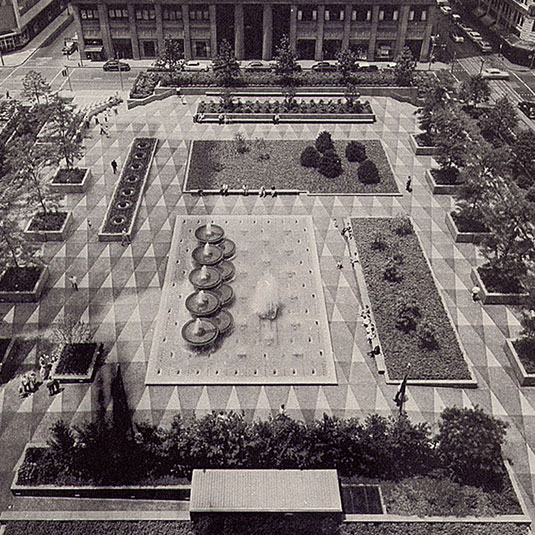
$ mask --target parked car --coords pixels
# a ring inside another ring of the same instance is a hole
[[[357,61],[355,64],[355,70],[359,72],[375,72],[379,70],[379,68],[377,65],[371,64],[367,62],[362,62]]]
[[[475,42],[483,40],[482,39],[482,37],[480,33],[472,29],[466,32],[468,36],[471,40]]]
[[[460,14],[456,13],[452,13],[451,16],[452,20],[456,23],[458,23],[462,18]]]
[[[492,46],[487,41],[481,40],[476,43],[482,52],[489,53],[493,51]]]
[[[184,62],[182,69],[185,71],[192,72],[207,72],[209,71],[209,67],[210,66],[201,64],[199,61],[191,60]]]
[[[322,61],[316,63],[312,65],[311,69],[318,72],[329,72],[336,71],[338,67],[334,64],[327,61]]]
[[[440,6],[440,11],[445,15],[449,15],[452,13],[452,9],[450,6],[444,5],[446,6]]]
[[[522,101],[518,103],[518,107],[527,117],[531,119],[535,119],[535,101]]]
[[[464,41],[464,37],[457,33],[454,32],[450,33],[450,38],[456,43],[463,43]]]
[[[147,68],[148,73],[149,72],[172,72],[173,70],[167,65],[166,64],[159,61],[155,61],[151,66]],[[178,69],[180,69],[180,65],[179,63]]]
[[[244,71],[247,72],[269,72],[272,70],[272,66],[268,63],[263,61],[251,61],[244,67]]]
[[[113,59],[106,61],[103,65],[103,70],[106,71],[130,71],[130,66],[128,63],[114,59]]]
[[[494,68],[488,68],[483,70],[481,74],[482,78],[486,79],[501,80],[508,80],[510,76],[509,72],[498,70],[500,69]]]
[[[472,31],[472,28],[471,28],[467,25],[463,23],[457,23],[458,28],[459,28],[466,33],[467,33],[470,31]]]

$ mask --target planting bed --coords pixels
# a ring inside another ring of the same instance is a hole
[[[436,155],[438,151],[437,147],[430,144],[430,141],[425,134],[416,134],[418,135],[411,134],[409,138],[410,144],[413,150],[416,155],[428,156],[432,156]]]
[[[469,218],[455,212],[446,213],[445,220],[448,227],[453,236],[456,243],[479,243],[482,239],[488,235],[488,229],[479,219]]]
[[[78,168],[71,169],[61,168],[60,167],[51,182],[51,190],[55,192],[66,193],[83,193],[87,187],[89,179],[91,175],[90,169]]]
[[[456,193],[461,185],[461,183],[455,182],[456,176],[439,169],[426,170],[425,176],[433,194],[444,195],[452,195]]]
[[[396,233],[396,229],[405,218],[354,218],[352,222],[353,231],[363,270],[388,372],[390,379],[402,379],[409,363],[411,364],[410,379],[417,380],[471,380],[471,375],[454,331],[415,233],[401,236]],[[415,321],[419,329],[426,322],[435,331],[436,348],[422,347],[417,330],[412,330],[406,334],[396,326],[399,316],[399,307],[403,304],[414,302],[419,306],[421,317]],[[384,279],[384,272],[395,253],[402,255],[402,262],[398,264],[398,270],[403,278],[396,283]],[[384,249],[373,248],[377,237],[384,245]]]
[[[127,237],[132,238],[133,228],[152,161],[156,148],[157,142],[156,138],[135,138],[131,146],[129,153],[114,191],[111,202],[108,207],[105,218],[99,233],[99,241],[121,241],[125,231]]]
[[[525,339],[527,340],[516,340],[512,342],[513,345],[517,353],[519,358],[528,374],[535,374],[535,343],[531,340]]]
[[[519,305],[525,303],[529,297],[522,287],[519,281],[507,276],[507,273],[498,274],[487,266],[480,266],[471,270],[471,277],[473,282],[481,288],[481,303],[487,304]]]
[[[30,302],[37,301],[40,297],[44,289],[48,275],[48,269],[45,267],[8,267],[0,279],[0,302]]]
[[[92,378],[97,356],[97,343],[79,343],[81,344],[64,345],[53,373],[53,377],[64,382],[75,382],[90,381]]]
[[[252,140],[246,142],[250,149],[242,155],[236,151],[234,141],[197,141],[192,142],[190,150],[190,159],[186,179],[185,191],[206,190],[219,190],[223,184],[228,184],[231,189],[240,189],[244,183],[251,190],[258,190],[262,186],[279,190],[299,190],[314,193],[388,193],[395,194],[399,192],[391,167],[380,140],[360,140],[365,145],[368,158],[374,162],[379,170],[380,182],[376,184],[363,184],[357,177],[358,162],[348,162],[345,156],[345,149],[348,141],[334,141],[335,148],[342,161],[343,172],[339,177],[332,179],[322,176],[316,169],[303,167],[300,162],[300,155],[304,148],[314,144],[314,140],[286,141],[266,141],[260,144]],[[260,160],[259,155],[269,153],[269,158]]]

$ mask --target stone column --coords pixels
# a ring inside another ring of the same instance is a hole
[[[98,6],[99,17],[100,31],[102,39],[104,51],[105,56],[109,59],[114,57],[114,51],[112,43],[111,34],[109,24],[108,16],[107,5],[103,3],[99,3]]]
[[[370,37],[369,41],[368,56],[368,61],[373,61],[375,58],[375,53],[377,36],[378,30],[379,8],[380,6],[376,4],[372,6],[372,16]]]
[[[161,54],[164,49],[164,36],[162,14],[162,7],[160,3],[155,3],[154,5],[155,9],[156,25],[157,49],[157,57]]]
[[[319,61],[323,59],[323,41],[324,25],[325,9],[325,5],[318,5],[318,14],[316,30],[315,53],[315,60]]]
[[[129,31],[132,45],[133,59],[140,59],[139,43],[138,38],[136,22],[134,4],[132,3],[127,4],[128,9],[128,13]]]
[[[400,20],[398,27],[398,31],[396,39],[394,54],[395,59],[401,52],[405,44],[407,33],[409,13],[411,6],[407,4],[401,6]]]
[[[436,11],[436,7],[432,5],[429,6],[427,21],[426,20],[426,24],[419,61],[428,61],[429,59],[431,44],[431,38],[435,21]]]
[[[80,7],[77,5],[73,5],[73,9],[74,23],[75,29],[78,36],[78,47],[80,58],[85,59],[84,50],[85,48],[83,30],[80,15]],[[101,31],[102,34],[102,28]]]
[[[216,4],[210,4],[209,7],[210,34],[210,41],[211,57],[214,58],[217,54],[217,35],[216,12]]]
[[[244,10],[242,4],[236,4],[234,7],[234,20],[235,42],[235,53],[236,59],[240,60],[244,59]]]
[[[345,7],[344,19],[344,23],[342,43],[342,50],[350,48],[349,47],[350,44],[351,26],[352,5],[348,3]]]
[[[298,9],[297,5],[292,4],[290,11],[290,45],[292,52],[296,53],[297,49],[297,13]]]
[[[269,4],[263,4],[263,32],[262,55],[262,60],[272,60],[272,37],[273,15],[272,6]]]
[[[189,6],[186,4],[182,4],[182,14],[184,33],[184,55],[186,60],[192,59],[191,38],[190,24],[189,11]]]

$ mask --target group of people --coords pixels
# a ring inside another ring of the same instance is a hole
[[[370,352],[370,356],[374,356],[380,353],[380,347],[377,338],[376,327],[372,320],[371,314],[371,310],[369,305],[365,305],[365,307],[360,309],[360,315],[362,319],[366,332],[367,341],[371,349]]]
[[[58,358],[52,355],[43,354],[39,359],[39,377],[34,370],[23,374],[20,378],[19,394],[22,399],[36,392],[39,388],[41,384],[45,384],[48,389],[50,397],[61,391],[59,380],[51,378],[51,373],[53,365]]]
[[[258,191],[258,197],[266,197],[268,194],[274,197],[277,195],[277,191],[273,186],[268,193],[268,191],[265,186],[261,185]],[[224,183],[219,190],[220,195],[228,195],[230,187],[228,183]],[[249,195],[249,188],[247,184],[243,184],[240,189],[243,195]],[[200,193],[203,190],[199,190]]]

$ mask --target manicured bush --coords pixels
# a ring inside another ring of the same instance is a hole
[[[436,329],[431,323],[427,321],[422,321],[418,326],[417,330],[417,334],[419,341],[420,346],[425,349],[431,350],[438,349],[438,344],[436,336]]]
[[[396,327],[403,332],[407,333],[416,329],[417,323],[421,317],[421,313],[419,305],[413,300],[402,300],[397,305],[397,314]]]
[[[350,141],[347,145],[345,150],[346,158],[351,162],[363,162],[366,158],[366,150],[365,146],[361,143],[357,141]]]
[[[379,172],[374,162],[368,159],[366,159],[360,163],[358,170],[358,177],[361,182],[365,184],[371,184],[378,183],[380,180]]]
[[[411,222],[409,218],[402,216],[397,216],[393,219],[394,231],[398,236],[402,237],[410,235],[414,233],[414,230]]]
[[[315,147],[319,152],[324,153],[329,150],[334,150],[334,146],[331,135],[328,131],[322,131],[317,137],[315,143]]]
[[[387,243],[383,234],[381,233],[375,233],[373,237],[373,239],[371,243],[371,248],[374,250],[378,251],[382,251],[386,249],[387,247]]]
[[[328,178],[335,178],[341,175],[343,171],[340,158],[334,150],[326,150],[321,157],[319,161],[318,169],[321,174]]]
[[[383,277],[386,281],[395,283],[400,282],[403,278],[403,274],[400,269],[398,263],[394,259],[390,259],[387,264],[383,271]]]
[[[314,168],[318,167],[320,159],[320,154],[315,147],[311,146],[307,146],[301,153],[300,162],[303,167],[314,167]]]

